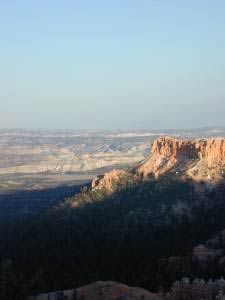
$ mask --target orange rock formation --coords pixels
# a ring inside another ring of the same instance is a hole
[[[129,176],[129,172],[125,170],[117,170],[115,169],[111,171],[102,175],[97,176],[92,182],[92,189],[98,188],[97,189],[105,188],[108,190],[112,190],[114,189],[114,185],[118,182],[123,178],[127,176]]]
[[[129,172],[122,170],[115,170],[100,176],[93,180],[92,184],[92,188],[103,188],[112,189],[115,182],[119,182],[122,176],[123,177],[134,174],[141,180],[148,180],[152,178],[158,178],[165,174],[170,174],[182,178],[190,178],[197,182],[204,181],[202,182],[217,183],[224,180],[225,172],[225,139],[221,138],[211,139],[187,140],[182,140],[169,137],[161,137],[152,143],[151,151],[150,155],[135,168]]]
[[[137,174],[143,178],[146,179],[152,176],[156,178],[166,173],[171,173],[178,176],[189,177],[196,181],[210,181],[217,182],[223,179],[223,175],[225,174],[225,139],[220,138],[204,140],[205,139],[197,140],[180,140],[168,137],[162,137],[153,142],[150,156],[144,161],[136,169]]]

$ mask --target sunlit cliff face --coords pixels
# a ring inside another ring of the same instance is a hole
[[[170,174],[182,179],[189,178],[197,182],[205,182],[216,183],[224,180],[225,170],[225,139],[221,138],[209,139],[184,140],[167,137],[161,137],[155,140],[152,144],[150,155],[144,160],[132,171],[135,175],[135,176],[141,180],[148,180],[152,178],[158,178],[163,175]],[[107,186],[110,181],[110,187],[113,181],[119,181],[120,171],[114,171],[104,175],[96,181],[93,181],[93,187],[100,186],[98,187]]]
[[[137,173],[144,178],[148,178],[150,173],[156,178],[166,173],[171,173],[189,177],[197,181],[218,181],[222,180],[225,169],[225,139],[220,138],[203,140],[180,140],[168,137],[162,137],[153,142],[153,143],[150,155],[141,165],[137,167]]]

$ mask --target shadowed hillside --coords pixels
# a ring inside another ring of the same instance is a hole
[[[65,199],[34,220],[17,224],[15,231],[9,233],[1,232],[1,239],[0,256],[3,263],[10,261],[16,274],[22,273],[24,285],[33,294],[51,290],[65,290],[75,286],[82,286],[97,280],[112,280],[134,286],[140,286],[154,292],[158,291],[159,286],[163,286],[165,290],[169,290],[173,282],[187,276],[193,279],[198,276],[206,279],[210,277],[217,278],[224,274],[224,269],[217,267],[217,261],[210,261],[204,266],[192,257],[192,252],[195,247],[204,243],[225,228],[225,204],[224,200],[225,188],[223,177],[216,177],[215,182],[207,179],[199,181],[186,175],[186,168],[181,175],[180,171],[177,175],[172,168],[160,176],[143,176],[137,171],[150,161],[158,161],[154,155],[156,149],[153,144],[151,156],[135,168],[119,171],[114,171],[98,178],[92,183],[92,187],[83,187],[80,193]],[[181,154],[173,146],[171,151],[164,152],[161,146],[159,156],[168,157],[167,163],[171,158],[174,163],[179,157],[179,165],[187,166],[187,158],[192,160],[193,156],[182,150]],[[200,168],[205,167],[208,172],[208,156],[202,156],[199,152],[194,155],[196,165],[200,163]],[[212,158],[211,162],[220,162],[211,166],[216,173],[221,174],[223,163],[223,150],[221,160],[213,160],[214,147],[210,147]],[[172,139],[164,138],[155,142],[161,141],[178,146],[184,142]],[[32,279],[35,275],[35,289]],[[192,142],[186,142],[193,148]]]

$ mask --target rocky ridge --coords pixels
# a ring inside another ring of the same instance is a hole
[[[83,286],[77,289],[73,289],[59,292],[52,292],[50,293],[37,295],[36,297],[32,297],[32,300],[39,300],[58,299],[58,295],[61,295],[63,297],[68,297],[65,299],[79,299],[96,300],[107,299],[105,300],[114,299],[125,299],[130,300],[135,299],[140,300],[144,299],[149,300],[158,300],[162,299],[158,294],[154,294],[142,288],[138,287],[131,287],[127,285],[121,283],[110,281],[97,281],[85,286]]]
[[[224,179],[225,171],[225,139],[223,138],[200,139],[186,140],[178,139],[170,137],[160,137],[152,143],[151,151],[149,156],[134,168],[126,172],[140,180],[148,180],[152,178],[158,178],[163,175],[168,174],[176,176],[183,179],[191,179],[196,182],[216,183],[220,182]],[[114,170],[101,176],[100,176],[92,181],[92,188],[112,188],[113,183],[120,181],[121,176],[125,175],[124,171],[118,170]]]
[[[114,299],[129,300],[134,300],[132,299],[141,300],[176,300],[185,299],[187,300],[192,299],[196,300],[201,299],[212,299],[225,300],[225,280],[221,278],[214,281],[211,279],[207,281],[197,278],[191,282],[189,278],[185,277],[178,281],[174,282],[169,293],[164,293],[163,290],[156,294],[149,292],[149,291],[139,287],[131,287],[127,285],[121,283],[110,281],[100,281],[94,282],[88,285],[81,287],[77,289],[73,289],[62,291],[52,292],[35,296],[30,298],[30,300],[44,300],[59,299],[59,297],[64,297],[69,300],[77,299],[98,300],[103,300],[101,299],[110,300]]]

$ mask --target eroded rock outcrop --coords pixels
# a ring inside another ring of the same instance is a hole
[[[129,171],[117,169],[115,169],[102,175],[97,176],[92,182],[92,189],[100,189],[104,188],[110,191],[112,191],[115,187],[116,184],[120,182],[124,179],[130,176],[130,175]]]
[[[37,295],[36,297],[31,297],[30,300],[49,300],[62,299],[75,300],[73,299],[82,300],[110,300],[114,299],[129,300],[158,300],[163,299],[159,295],[150,292],[142,288],[136,287],[131,287],[124,284],[111,281],[97,281],[91,284],[75,289],[68,290],[62,291],[52,292],[44,294]]]
[[[136,171],[139,176],[146,179],[152,176],[156,178],[166,173],[171,173],[179,176],[188,177],[196,181],[209,181],[218,182],[224,178],[225,168],[225,139],[219,138],[215,139],[199,140],[180,140],[168,137],[162,137],[153,142],[150,156],[137,167]]]
[[[158,178],[163,175],[168,174],[174,175],[183,179],[189,178],[197,182],[202,182],[217,183],[224,180],[225,170],[225,139],[221,138],[210,139],[184,140],[167,137],[161,137],[152,143],[151,151],[150,155],[135,168],[126,172],[131,174],[141,180],[148,180],[152,178]],[[126,173],[120,170],[114,170],[101,176],[100,176],[93,181],[92,188],[98,188],[107,187],[111,188],[115,181],[119,182],[121,175],[126,177]]]
[[[160,300],[161,298],[156,294],[154,294],[142,288],[138,287],[131,287],[124,284],[119,283],[111,281],[98,281],[91,284],[82,287],[78,289],[78,299],[94,299],[99,300],[103,299],[107,300],[114,299],[124,299],[130,300],[134,299],[141,300],[145,299],[146,300]]]
[[[224,271],[225,269],[225,229],[218,234],[214,236],[203,244],[201,244],[193,248],[192,255],[193,259],[203,263],[203,264],[210,260],[211,262],[215,262],[217,266],[218,267]]]
[[[206,281],[203,279],[197,279],[197,278],[191,282],[189,278],[184,278],[180,281],[177,281],[173,284],[172,289],[172,291],[167,295],[166,299],[169,300],[181,300],[179,299],[188,300],[211,299],[224,300],[225,298],[225,282],[224,278],[219,279],[215,280],[209,279],[210,280]]]

